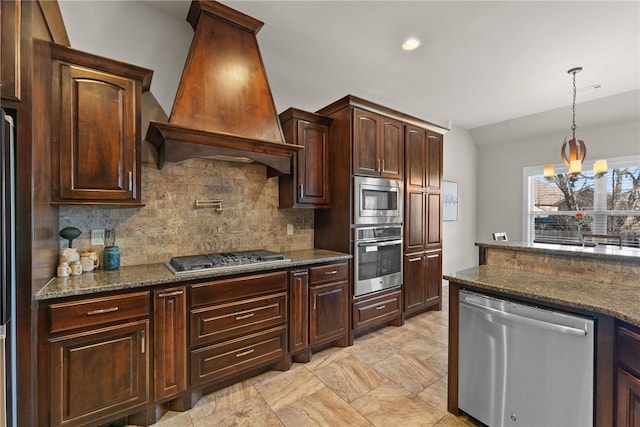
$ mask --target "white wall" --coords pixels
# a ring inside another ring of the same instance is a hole
[[[560,150],[565,137],[571,137],[569,128],[568,132],[526,140],[512,141],[506,144],[483,146],[478,148],[478,210],[477,241],[490,240],[493,232],[506,231],[510,240],[517,241],[522,240],[523,180],[523,167],[537,166],[549,163],[561,163]],[[634,120],[586,129],[578,128],[576,137],[584,141],[587,147],[587,159],[591,160],[640,154],[640,120]]]
[[[476,227],[477,173],[477,150],[476,146],[467,130],[454,125],[451,130],[445,135],[444,144],[444,155],[443,176],[444,180],[458,182],[458,221],[443,221],[443,274],[452,274],[457,271],[477,265],[477,248],[475,247]]]

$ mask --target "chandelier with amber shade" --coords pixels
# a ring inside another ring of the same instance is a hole
[[[565,139],[561,149],[561,157],[563,162],[569,169],[567,175],[570,180],[574,180],[578,178],[582,172],[582,165],[586,155],[586,146],[584,141],[576,139],[576,130],[577,128],[575,120],[576,106],[576,74],[582,71],[583,67],[574,67],[566,73],[573,75],[573,93],[572,116],[572,139],[568,141]],[[605,174],[608,168],[606,160],[596,160],[593,166],[594,175],[599,177]],[[548,164],[544,166],[544,176],[548,179],[555,179],[555,174],[553,164]]]

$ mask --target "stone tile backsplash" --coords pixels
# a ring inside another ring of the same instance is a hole
[[[266,166],[199,159],[193,159],[175,163],[167,163],[161,171],[153,164],[144,164],[142,171],[142,208],[121,208],[74,206],[61,206],[59,229],[69,226],[78,227],[83,234],[74,241],[74,247],[83,249],[90,247],[90,229],[116,229],[116,244],[121,250],[121,266],[164,262],[172,256],[224,251],[262,248],[277,251],[283,251],[313,248],[314,226],[312,210],[278,208],[278,178],[266,178]],[[222,199],[223,212],[212,208],[195,208],[195,199]],[[286,236],[286,224],[293,224],[294,236]],[[60,248],[67,247],[67,240],[60,239]]]

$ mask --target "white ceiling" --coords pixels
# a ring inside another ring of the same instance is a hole
[[[498,142],[500,129],[508,128],[533,133],[543,124],[549,133],[570,128],[572,81],[566,70],[576,66],[585,67],[577,76],[577,125],[586,127],[596,121],[630,120],[640,115],[640,1],[253,1],[222,1],[228,5],[266,23],[257,35],[278,111],[293,106],[313,111],[347,94],[352,94],[445,126],[450,123],[470,130],[479,145]],[[142,5],[153,7],[181,20],[185,19],[190,1],[142,1]],[[417,36],[423,44],[413,52],[401,51],[400,45],[407,36]],[[72,2],[64,2],[63,15],[74,7]],[[580,90],[601,84],[599,89]],[[73,47],[73,32],[69,31]]]

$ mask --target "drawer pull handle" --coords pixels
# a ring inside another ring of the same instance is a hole
[[[98,309],[90,311],[86,313],[87,316],[103,314],[118,311],[119,309],[119,307],[115,306],[117,307],[113,307],[104,309]]]
[[[377,306],[376,309],[377,310],[381,310],[386,308],[386,305],[382,304],[384,305]]]
[[[236,354],[236,357],[242,357],[250,354],[254,352],[254,348],[247,350],[243,352],[239,353]]]
[[[327,275],[334,275],[338,273],[338,271],[336,270],[331,270],[333,271],[328,271],[323,274]]]
[[[235,320],[241,320],[249,318],[254,316],[254,313],[252,312],[244,315],[240,315],[236,316]]]
[[[159,299],[160,298],[163,298],[181,295],[183,294],[183,292],[182,290],[179,290],[175,291],[166,293],[162,293],[158,294]]]

